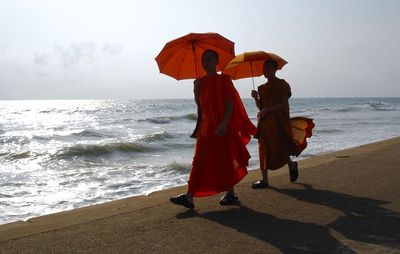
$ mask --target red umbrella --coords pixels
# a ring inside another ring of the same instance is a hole
[[[219,55],[219,63],[217,67],[217,71],[222,71],[225,66],[229,63],[229,61],[235,57],[234,48],[234,43],[217,33],[191,33],[171,41],[167,43],[155,59],[158,65],[160,72],[178,80],[198,78],[205,75],[205,71],[201,68],[201,57],[204,51],[208,49],[216,51]]]

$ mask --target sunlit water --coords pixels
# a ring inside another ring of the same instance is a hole
[[[192,100],[155,100],[97,101],[0,101],[0,224],[46,214],[104,202],[134,195],[147,194],[154,191],[185,184],[188,178],[195,140],[189,138],[196,121],[195,106]],[[316,127],[308,147],[303,153],[301,159],[328,152],[351,147],[393,137],[400,136],[400,98],[349,98],[347,99],[291,99],[291,108],[292,116],[305,116],[315,119]],[[257,143],[252,140],[248,147],[252,157],[249,168],[258,168]],[[251,99],[243,99],[251,120],[255,121],[256,109]]]

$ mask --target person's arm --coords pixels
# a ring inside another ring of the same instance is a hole
[[[201,109],[199,101],[199,92],[200,80],[196,79],[194,82],[194,94],[195,102],[197,106],[197,119],[196,126],[193,132],[190,137],[192,138],[196,138],[197,137],[197,133],[200,127],[201,117]]]
[[[253,90],[252,91],[251,96],[254,98],[256,105],[258,109],[261,109],[261,102],[257,91]]]
[[[259,115],[258,113],[259,118],[263,118],[266,114],[274,112],[281,111],[289,107],[289,96],[283,96],[282,100],[279,102],[269,107],[263,108],[260,110]]]
[[[225,135],[229,122],[233,112],[233,100],[231,99],[229,99],[225,101],[225,110],[224,117],[222,122],[219,126],[215,132],[215,134],[221,136]]]
[[[197,136],[198,131],[200,127],[201,116],[201,112],[200,105],[197,105],[197,119],[196,126],[193,132],[190,137],[192,138],[196,138]]]

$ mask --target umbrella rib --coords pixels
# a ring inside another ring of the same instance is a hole
[[[186,46],[186,48],[182,58],[182,61],[180,63],[180,67],[183,65],[184,59],[185,59],[187,55],[189,50],[192,51],[192,44],[188,44],[188,46]],[[181,73],[183,68],[180,68],[179,68],[178,79],[181,77]],[[196,53],[194,52],[193,52],[194,54]],[[197,71],[196,69],[195,71]],[[196,78],[198,78],[197,76]]]

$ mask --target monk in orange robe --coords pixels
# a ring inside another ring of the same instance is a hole
[[[172,203],[190,208],[194,208],[193,197],[202,197],[212,195],[226,191],[220,202],[221,205],[228,205],[233,204],[238,201],[238,197],[234,191],[234,185],[238,183],[247,173],[248,160],[250,159],[250,155],[247,150],[246,145],[250,140],[250,135],[256,134],[256,128],[249,119],[238,93],[234,87],[229,76],[225,75],[219,75],[216,71],[216,67],[218,63],[218,56],[217,52],[210,50],[206,50],[202,56],[202,66],[207,74],[202,78],[195,80],[194,85],[195,100],[198,108],[198,121],[192,137],[196,139],[196,143],[191,172],[189,177],[187,193],[169,199]]]
[[[276,170],[287,164],[289,168],[291,182],[295,182],[298,177],[298,167],[297,162],[291,161],[290,156],[298,156],[307,146],[306,138],[311,136],[314,125],[312,119],[302,117],[298,117],[290,119],[289,114],[289,99],[291,96],[291,89],[289,84],[284,80],[276,77],[277,63],[272,60],[267,60],[264,64],[263,69],[264,75],[268,80],[266,83],[258,87],[258,92],[253,90],[251,95],[255,100],[256,104],[259,109],[258,118],[258,132],[257,134],[259,146],[259,153],[260,167],[262,174],[262,180],[253,183],[252,187],[256,189],[261,188],[266,188],[269,186],[268,179],[268,170]]]

